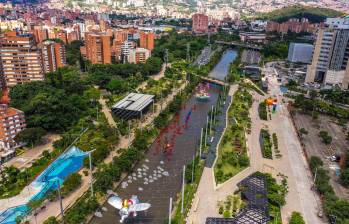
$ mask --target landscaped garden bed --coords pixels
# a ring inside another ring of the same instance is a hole
[[[249,132],[251,121],[249,115],[249,110],[252,104],[252,97],[249,93],[246,88],[240,87],[234,95],[231,106],[229,107],[228,114],[228,124],[225,131],[218,149],[218,157],[214,169],[216,183],[222,183],[224,182],[238,173],[249,165],[249,159],[247,155],[246,141],[245,136],[245,132]]]
[[[260,134],[260,142],[262,153],[263,158],[272,159],[273,159],[272,149],[273,145],[271,139],[271,137],[268,130],[264,129],[261,129]]]

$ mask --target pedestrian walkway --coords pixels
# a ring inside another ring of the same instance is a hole
[[[53,145],[52,147],[53,142],[61,138],[58,134],[47,134],[47,135],[43,137],[43,143],[36,146],[32,148],[30,147],[25,147],[25,151],[24,153],[20,155],[15,157],[3,164],[3,166],[13,166],[19,169],[25,168],[26,167],[30,167],[32,162],[36,160],[41,156],[43,151],[48,150],[49,152],[53,150]]]

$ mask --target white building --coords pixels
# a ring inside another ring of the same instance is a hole
[[[130,51],[134,48],[134,43],[130,41],[124,41],[122,45],[121,46],[121,55],[123,62],[125,62],[129,60]]]

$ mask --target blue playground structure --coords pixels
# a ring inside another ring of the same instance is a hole
[[[84,159],[89,155],[89,152],[85,152],[74,146],[70,148],[62,154],[43,171],[30,185],[36,189],[40,189],[38,193],[34,194],[28,201],[38,200],[42,199],[48,191],[57,189],[59,185],[63,184],[65,178],[69,175],[76,172],[82,168]],[[29,208],[26,204],[14,207],[12,207],[4,211],[0,211],[0,224],[16,224],[16,218],[19,216],[23,216],[27,215],[29,211]]]

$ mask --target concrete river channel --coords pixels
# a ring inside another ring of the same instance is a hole
[[[212,84],[209,89],[210,99],[205,102],[199,102],[193,94],[170,123],[165,134],[161,135],[162,140],[173,139],[173,149],[171,155],[164,154],[161,149],[159,151],[159,144],[156,140],[144,155],[144,159],[135,166],[134,171],[127,176],[115,190],[115,191],[121,198],[126,199],[131,198],[132,195],[137,195],[140,201],[152,204],[150,208],[147,212],[138,213],[136,217],[131,217],[125,220],[124,223],[138,223],[161,224],[165,223],[168,218],[169,208],[169,200],[171,196],[174,202],[178,199],[178,195],[181,191],[183,166],[191,162],[197,149],[198,150],[201,128],[205,126],[208,113],[212,106],[216,104],[221,88]],[[230,63],[235,60],[237,53],[235,50],[227,50],[223,55],[220,61],[212,71],[209,76],[215,78],[222,80],[228,73]],[[102,217],[95,217],[91,220],[90,224],[104,224],[119,223],[120,217],[117,210],[107,203],[103,205],[108,210],[102,213]],[[177,128],[184,126],[190,110],[192,111],[186,128]]]

